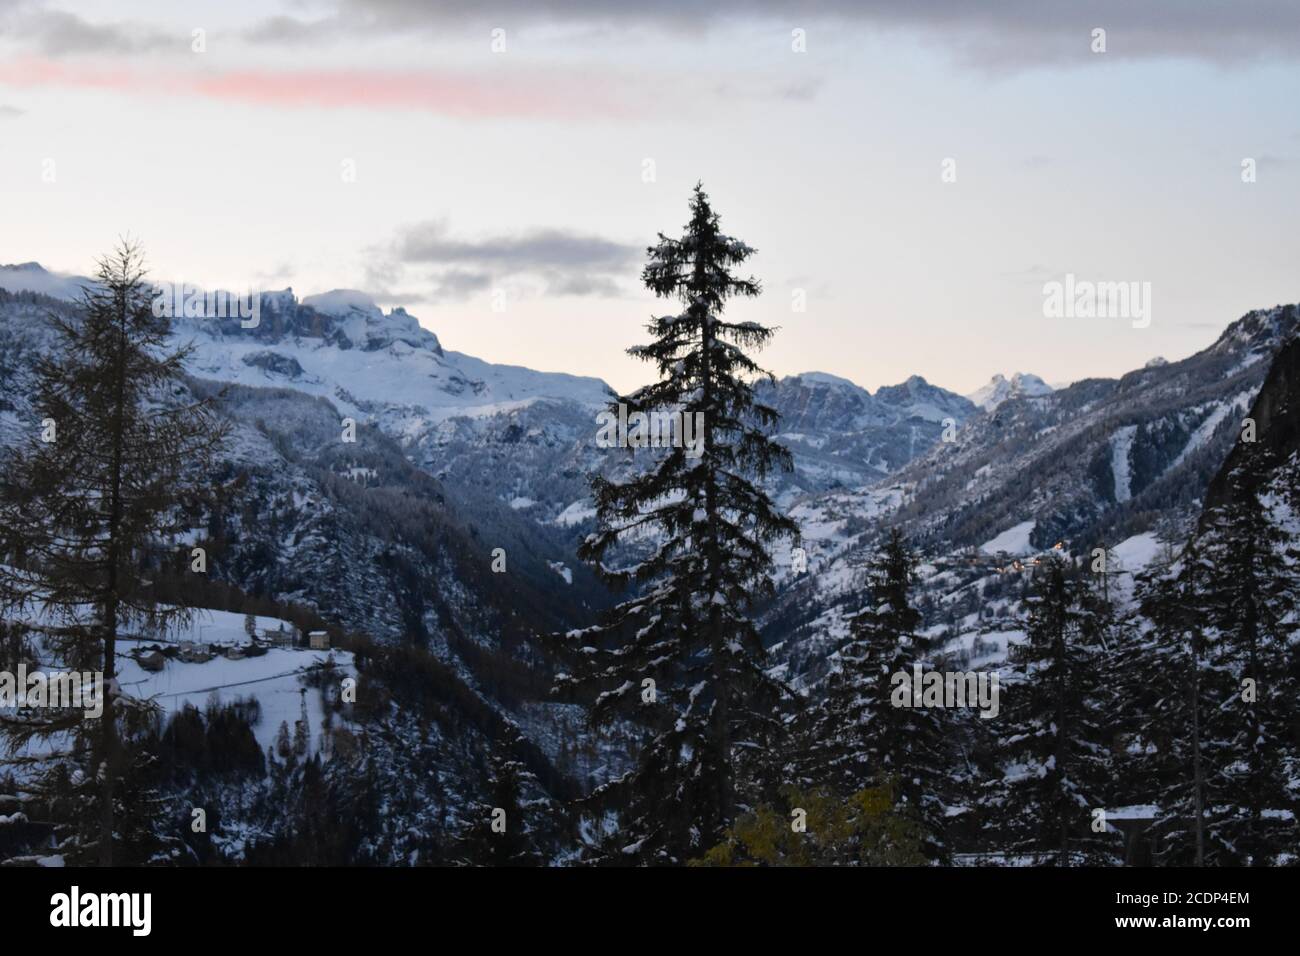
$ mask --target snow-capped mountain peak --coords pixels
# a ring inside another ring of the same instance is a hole
[[[859,389],[860,386],[848,379],[828,373],[814,371],[801,373],[791,377],[801,380],[805,383]]]
[[[419,325],[418,321],[399,306],[385,314],[370,296],[357,290],[337,289],[329,292],[304,297],[301,301],[302,306],[319,314],[339,320],[338,333],[353,347],[371,351],[390,347],[398,341],[417,349],[425,349],[439,355],[443,354],[439,340],[435,334]]]
[[[1054,389],[1038,376],[1028,373],[1015,372],[1009,379],[1001,374],[995,374],[987,384],[966,396],[971,402],[987,411],[991,411],[1008,399],[1022,397],[1032,397],[1050,394]]]
[[[349,315],[353,312],[360,312],[364,314],[382,314],[374,300],[367,294],[358,290],[346,289],[335,289],[328,292],[307,296],[302,299],[302,304],[312,308],[321,313],[342,317]]]

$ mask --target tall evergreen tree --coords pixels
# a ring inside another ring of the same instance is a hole
[[[538,789],[538,780],[513,753],[520,741],[520,733],[511,727],[499,741],[493,743],[487,775],[488,801],[476,803],[469,811],[469,831],[461,842],[461,857],[471,865],[509,867],[527,867],[539,865],[543,859],[538,843],[542,836],[539,825],[548,807],[546,801],[529,800],[524,789]]]
[[[1300,579],[1293,540],[1274,518],[1288,509],[1270,477],[1279,464],[1265,445],[1242,444],[1225,467],[1217,494],[1202,516],[1197,532],[1171,576],[1151,588],[1144,609],[1154,624],[1149,650],[1131,671],[1137,681],[1166,688],[1153,707],[1143,741],[1150,743],[1147,766],[1161,783],[1158,829],[1166,862],[1212,865],[1271,865],[1297,852],[1296,817],[1300,804],[1291,782],[1297,764],[1300,675],[1292,636],[1300,603]]]
[[[169,318],[156,315],[138,247],[126,242],[100,263],[94,283],[84,289],[81,307],[72,318],[52,317],[57,346],[38,363],[30,438],[7,465],[0,490],[0,595],[10,616],[39,625],[31,648],[44,664],[102,673],[106,693],[102,718],[83,721],[81,712],[28,712],[4,723],[12,744],[36,737],[59,737],[75,766],[60,764],[43,777],[46,803],[65,807],[64,844],[70,857],[123,863],[114,842],[131,831],[119,824],[123,795],[133,790],[118,783],[134,767],[149,763],[146,756],[132,751],[131,743],[153,726],[148,706],[121,692],[116,682],[118,641],[123,634],[159,634],[188,614],[184,606],[160,605],[151,594],[151,574],[163,561],[189,561],[178,541],[194,525],[212,480],[211,460],[225,433],[209,400],[194,399],[182,379],[188,350],[168,351]]]
[[[1036,864],[1063,865],[1114,862],[1115,838],[1094,828],[1095,811],[1108,808],[1112,737],[1103,640],[1107,623],[1072,569],[1061,559],[1051,559],[1038,571],[1028,600],[1027,641],[1010,649],[1011,674],[1001,690],[998,744],[1001,775],[989,783],[986,803],[995,846],[1032,858]]]
[[[1137,601],[1149,625],[1125,631],[1117,648],[1117,726],[1123,747],[1116,755],[1117,803],[1153,806],[1155,815],[1152,834],[1161,850],[1158,861],[1203,865],[1205,858],[1205,761],[1204,732],[1211,699],[1225,695],[1223,676],[1206,668],[1204,631],[1196,604],[1198,562],[1185,565],[1175,560],[1172,567],[1139,582]]]
[[[828,676],[818,702],[801,715],[793,768],[804,785],[829,785],[853,793],[869,785],[888,785],[898,801],[897,813],[917,826],[930,859],[945,859],[944,825],[947,814],[946,794],[951,774],[944,746],[945,712],[934,708],[896,706],[894,676],[901,673],[911,682],[914,665],[927,666],[927,647],[918,632],[923,619],[910,600],[917,559],[895,527],[868,569],[869,604],[850,619],[850,638],[838,651],[840,667]]]
[[[755,251],[723,232],[703,188],[697,185],[690,203],[691,216],[681,239],[663,236],[650,250],[642,281],[658,296],[679,300],[683,311],[650,321],[651,343],[630,348],[630,355],[655,364],[660,379],[620,400],[629,415],[675,413],[702,419],[702,448],[673,447],[623,480],[592,478],[599,527],[579,549],[611,585],[633,588],[635,596],[618,606],[599,626],[569,634],[564,642],[574,667],[557,685],[595,696],[594,720],[626,715],[648,729],[637,769],[594,794],[595,803],[620,805],[622,819],[613,844],[625,860],[680,863],[714,844],[748,799],[745,794],[782,723],[776,708],[783,690],[763,672],[764,649],[750,613],[755,604],[772,594],[770,546],[775,539],[796,534],[796,524],[778,512],[758,482],[775,467],[790,468],[790,454],[767,435],[778,413],[755,400],[752,381],[764,374],[745,350],[764,347],[775,331],[753,321],[729,322],[721,317],[729,298],[758,296],[759,282],[734,273]],[[604,559],[649,539],[651,553],[620,568]]]

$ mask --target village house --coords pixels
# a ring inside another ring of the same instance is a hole
[[[136,657],[136,661],[142,669],[148,672],[159,672],[163,670],[165,666],[166,660],[165,656],[157,649],[150,649],[137,652]]]
[[[298,632],[296,628],[287,628],[282,622],[277,629],[267,629],[261,632],[263,640],[275,647],[290,647],[295,644]]]
[[[213,653],[207,645],[192,641],[181,641],[178,659],[186,663],[203,663],[212,659]]]

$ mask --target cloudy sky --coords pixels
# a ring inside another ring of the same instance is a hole
[[[731,2],[597,3],[592,0],[275,0],[59,2],[0,0],[0,263],[36,260],[52,269],[81,273],[124,232],[144,241],[157,277],[232,288],[363,289],[385,306],[402,304],[453,349],[497,361],[601,376],[621,389],[643,382],[649,371],[623,355],[657,304],[637,283],[645,245],[683,225],[690,186],[702,179],[729,231],[759,249],[751,264],[766,293],[735,311],[783,329],[763,361],[779,375],[821,369],[875,388],[915,374],[965,393],[998,372],[1033,371],[1051,382],[1122,373],[1158,354],[1177,359],[1209,343],[1227,323],[1249,309],[1300,298],[1300,5],[1290,1],[932,2]],[[1151,283],[1151,323],[1043,316],[1043,283],[1065,278]],[[1254,160],[1255,182],[1243,182],[1242,161]]]

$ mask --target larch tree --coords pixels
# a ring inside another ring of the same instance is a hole
[[[692,441],[649,452],[655,460],[618,478],[592,477],[598,527],[579,551],[610,584],[634,593],[596,626],[566,634],[560,646],[573,668],[557,680],[557,688],[594,698],[593,719],[598,722],[621,716],[646,730],[636,769],[592,794],[593,805],[619,808],[618,830],[611,836],[614,857],[630,862],[682,862],[714,844],[744,808],[783,723],[778,706],[785,690],[764,672],[764,649],[752,616],[756,604],[773,595],[770,548],[776,540],[797,534],[797,525],[777,510],[760,483],[773,468],[790,468],[790,454],[767,435],[778,413],[755,400],[753,382],[765,376],[749,353],[769,343],[775,330],[752,321],[730,322],[721,318],[728,299],[759,295],[759,282],[735,274],[755,250],[724,233],[703,189],[698,185],[690,202],[691,217],[681,238],[661,237],[649,251],[642,281],[658,296],[680,301],[681,312],[652,319],[646,327],[653,341],[628,349],[632,356],[655,364],[659,379],[620,400],[629,421],[666,415],[701,424]],[[629,430],[627,445],[641,447],[644,436]]]
[[[131,744],[151,727],[155,716],[146,704],[122,693],[117,681],[120,638],[161,635],[190,614],[185,605],[158,603],[151,588],[156,571],[191,561],[186,536],[195,527],[211,488],[214,457],[226,432],[211,400],[195,398],[183,378],[188,349],[169,350],[170,317],[156,307],[139,248],[126,241],[103,261],[72,315],[51,317],[56,346],[38,364],[28,440],[19,448],[0,479],[0,595],[7,617],[24,622],[27,655],[44,665],[103,674],[103,716],[88,720],[80,710],[29,710],[4,721],[3,728],[12,748],[34,738],[52,738],[60,760],[32,778],[33,794],[51,808],[61,849],[73,860],[109,864],[136,861],[137,846],[118,854],[116,845],[139,831],[141,806],[124,806],[124,799],[140,788],[122,782],[150,759]]]

